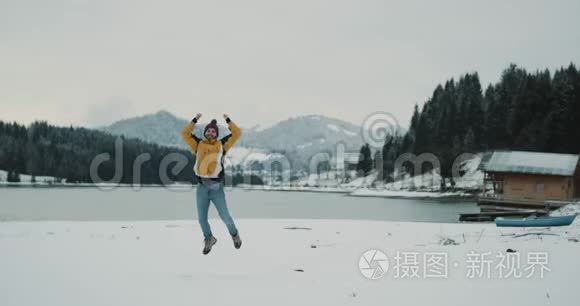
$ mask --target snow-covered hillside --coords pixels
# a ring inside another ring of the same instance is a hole
[[[466,195],[481,188],[483,181],[483,174],[478,168],[480,162],[480,158],[474,158],[462,162],[459,167],[462,175],[455,178],[455,184],[453,187],[448,179],[446,183],[447,188],[452,188],[456,190],[450,193],[441,193],[441,177],[438,171],[434,171],[413,177],[405,174],[394,182],[386,184],[379,180],[378,176],[376,171],[372,171],[369,175],[362,177],[356,177],[355,171],[350,171],[343,173],[333,171],[323,172],[319,174],[311,174],[300,180],[296,185],[300,186],[315,187],[333,187],[342,189],[355,196],[373,196],[396,197],[408,196],[409,197],[435,197],[457,195]]]
[[[385,184],[384,189],[389,190],[400,190],[438,192],[441,188],[441,176],[438,169],[434,170],[434,171],[413,177],[408,175],[404,175],[403,178],[391,183]],[[481,188],[483,181],[483,173],[478,168],[481,158],[474,158],[463,162],[459,166],[463,175],[455,178],[455,184],[454,187],[448,179],[446,182],[446,187],[470,190]]]
[[[416,176],[405,175],[394,182],[384,184],[366,179],[360,181],[365,183],[359,184],[359,188],[350,194],[354,196],[400,197],[410,197],[419,198],[455,196],[470,196],[472,192],[476,191],[482,187],[483,183],[483,173],[478,167],[481,159],[478,157],[461,162],[459,167],[461,171],[462,175],[456,178],[454,187],[448,179],[446,182],[446,187],[455,189],[453,191],[441,192],[441,177],[438,170]]]
[[[266,148],[279,151],[293,151],[297,148],[304,148],[310,146],[320,147],[321,143],[323,147],[341,142],[358,149],[362,144],[362,140],[360,134],[360,126],[355,125],[345,121],[320,115],[308,115],[291,118],[265,128],[261,128],[258,132],[247,135],[243,141],[251,146]]]
[[[184,147],[180,132],[183,127],[187,122],[187,120],[178,118],[172,114],[166,111],[160,111],[156,113],[128,119],[122,120],[100,129],[104,131],[116,135],[122,135],[131,138],[135,138],[165,146]]]

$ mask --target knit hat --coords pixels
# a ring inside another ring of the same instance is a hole
[[[210,127],[216,131],[216,137],[219,136],[219,129],[217,124],[217,120],[215,119],[213,119],[210,123],[206,125],[204,131],[204,136],[205,134]]]

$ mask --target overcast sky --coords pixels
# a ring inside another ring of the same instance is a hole
[[[102,125],[123,118],[165,110],[187,119],[199,110],[208,119],[226,112],[244,127],[267,124],[293,116],[316,113],[360,123],[366,115],[375,111],[387,111],[392,113],[407,127],[414,103],[424,103],[437,84],[467,72],[477,71],[484,86],[499,79],[500,72],[512,62],[531,70],[556,68],[573,62],[580,65],[580,1],[376,1],[367,0],[215,1],[29,0],[0,0],[0,120],[14,120],[25,123],[40,119],[61,125]]]

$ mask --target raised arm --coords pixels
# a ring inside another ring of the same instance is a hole
[[[194,154],[198,153],[197,152],[197,147],[200,140],[200,139],[191,133],[195,130],[194,129],[196,124],[201,115],[199,112],[192,120],[192,121],[185,126],[182,130],[181,134],[182,138],[186,144],[188,144]]]
[[[229,150],[240,137],[241,135],[241,131],[237,125],[232,121],[231,120],[227,114],[224,114],[224,117],[228,125],[228,127],[231,132],[231,134],[226,137],[225,136],[222,140],[224,151],[227,153]]]

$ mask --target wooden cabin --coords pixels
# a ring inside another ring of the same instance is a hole
[[[495,151],[485,155],[479,168],[484,172],[484,190],[477,200],[482,212],[487,211],[507,210],[515,208],[542,209],[548,206],[553,209],[580,199],[580,172],[579,155],[517,151]]]

